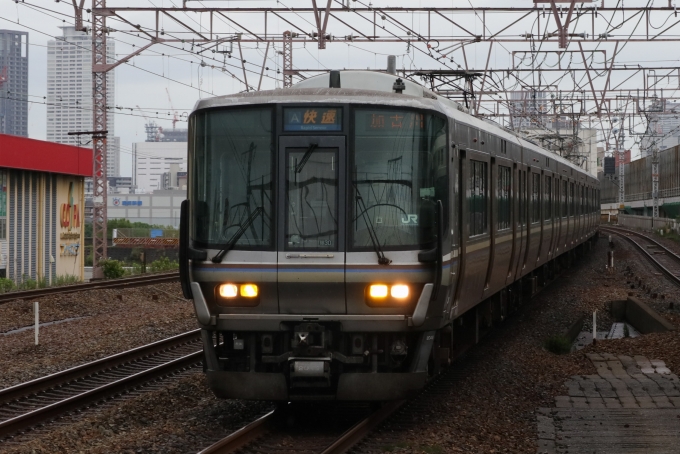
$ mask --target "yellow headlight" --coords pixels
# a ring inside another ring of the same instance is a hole
[[[219,293],[221,297],[228,298],[233,298],[237,296],[238,294],[238,289],[236,285],[234,284],[224,284],[219,286]]]
[[[408,298],[409,294],[409,287],[406,285],[400,284],[396,284],[398,285],[393,285],[391,288],[391,295],[393,298],[400,299],[404,299]]]
[[[240,293],[242,297],[253,298],[258,296],[258,286],[254,284],[243,284],[240,288]]]
[[[369,296],[373,298],[383,298],[387,297],[388,293],[388,287],[385,285],[379,284],[375,284],[370,286],[369,291]]]

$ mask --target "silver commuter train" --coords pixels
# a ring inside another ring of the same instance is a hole
[[[507,313],[525,295],[530,294],[597,232],[599,199],[598,181],[581,169],[498,126],[469,115],[462,106],[392,74],[336,71],[304,81],[292,88],[232,95],[200,100],[189,118],[188,200],[181,205],[180,274],[185,297],[193,298],[204,347],[204,367],[210,387],[219,397],[282,401],[333,399],[337,400],[378,401],[402,398],[420,389],[431,375]]]

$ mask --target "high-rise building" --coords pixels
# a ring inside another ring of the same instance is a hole
[[[63,33],[61,37],[48,42],[47,95],[47,140],[64,144],[77,145],[91,148],[91,136],[68,136],[69,132],[93,131],[92,79],[92,37],[88,34],[77,30],[72,26],[61,27]],[[107,118],[108,139],[107,144],[107,176],[118,176],[120,171],[119,140],[114,134],[115,116],[110,112]],[[115,101],[115,85],[114,72],[107,72],[107,105],[113,106]],[[114,43],[112,39],[107,39],[107,62],[112,63],[114,59]]]
[[[660,151],[680,145],[680,103],[669,100],[665,100],[665,107],[660,101],[652,104],[648,110],[649,122],[646,133],[642,137],[640,146],[641,156],[643,158],[652,154],[652,145],[656,145]]]
[[[0,30],[0,133],[28,137],[28,130],[28,33],[22,31]]]

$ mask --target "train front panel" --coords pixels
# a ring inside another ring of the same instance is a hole
[[[431,352],[437,329],[444,325],[443,307],[449,303],[452,229],[450,218],[452,192],[449,153],[449,120],[440,112],[395,105],[311,102],[267,103],[199,109],[191,115],[189,138],[189,195],[181,216],[187,231],[182,246],[190,280],[185,291],[193,297],[203,337],[206,373],[212,390],[220,397],[275,400],[318,399],[359,400],[387,400],[405,397],[423,386],[431,366]]]

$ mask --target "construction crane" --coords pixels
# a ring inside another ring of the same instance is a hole
[[[172,119],[173,131],[175,128],[176,124],[178,120],[178,115],[176,110],[174,109],[168,88],[166,86],[166,92],[170,103],[171,109],[173,112],[173,121]]]

